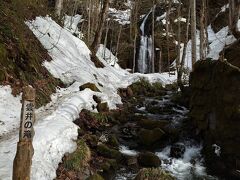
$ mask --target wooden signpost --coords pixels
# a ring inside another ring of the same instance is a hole
[[[17,145],[17,152],[14,160],[13,167],[13,180],[30,180],[31,168],[32,162],[32,158],[34,151],[32,144],[32,140],[34,135],[33,125],[35,121],[35,89],[30,86],[26,86],[23,90],[22,102],[21,119],[19,134],[19,141]]]

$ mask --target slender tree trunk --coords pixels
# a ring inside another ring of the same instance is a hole
[[[240,0],[229,0],[229,27],[231,32],[237,40],[238,39],[240,38],[240,32],[238,28],[238,23],[240,16]]]
[[[177,72],[178,72],[180,64],[181,52],[181,18],[180,20],[181,16],[181,3],[179,3],[178,8],[178,55],[176,61],[176,66]]]
[[[109,26],[110,21],[107,21],[106,25],[107,27],[106,28],[106,32],[104,40],[104,56],[103,54],[104,60],[106,56],[106,52],[107,42],[108,38]]]
[[[191,32],[192,48],[192,70],[193,68],[193,67],[197,59],[196,42],[196,0],[190,0],[191,4]]]
[[[205,60],[206,58],[207,40],[208,42],[207,37],[208,39],[207,35],[206,26],[205,28],[206,22],[205,24],[206,18],[206,13],[205,15],[206,11],[206,0],[202,0],[200,15],[200,53],[199,51],[200,55],[200,60]]]
[[[152,66],[151,64],[152,68],[151,72],[154,73],[155,71],[155,7],[156,9],[155,1],[153,0],[153,4],[152,19]]]
[[[93,43],[92,43],[91,47],[92,53],[96,54],[96,53],[98,49],[98,47],[101,42],[102,34],[104,26],[104,23],[106,19],[109,6],[109,0],[104,0],[103,5],[103,9],[102,7],[100,18],[96,32]]]
[[[131,22],[130,27],[131,25],[130,32],[130,38],[132,43],[133,41],[133,49],[134,47],[133,52],[134,50],[133,59],[133,73],[135,72],[136,68],[137,49],[137,43],[138,31],[138,27],[139,11],[139,0],[135,0],[133,4],[134,4],[134,5],[131,12]]]
[[[204,0],[206,1],[204,12],[205,10],[205,25],[206,39],[207,40],[206,43],[206,57],[209,52],[210,50],[208,39],[209,39],[208,32],[208,15],[209,17],[208,9],[209,5],[208,7],[208,0]]]
[[[118,35],[117,44],[115,56],[114,64],[115,66],[117,55],[118,57],[119,46],[121,35],[122,29],[122,25],[120,25],[120,29]]]
[[[169,39],[169,28],[170,20],[169,16],[170,16],[171,5],[172,1],[171,1],[169,2],[168,3],[168,9],[166,15],[166,28],[167,34],[166,32],[167,46],[167,50],[168,64],[168,70],[170,76],[170,54]]]
[[[55,11],[57,16],[60,17],[61,17],[61,13],[63,8],[63,0],[56,0],[55,5]]]
[[[161,73],[162,72],[161,68],[162,64],[161,66],[162,58],[162,48],[160,48],[159,55],[159,73]]]
[[[136,53],[137,38],[137,34],[135,31],[134,42],[134,51],[133,64],[133,70],[132,68],[133,74],[135,72],[136,64],[136,55],[137,51]]]
[[[190,16],[191,12],[190,11],[190,7],[189,9],[187,22],[186,25],[187,23],[186,38],[184,43],[183,54],[181,60],[180,67],[178,71],[177,77],[177,81],[179,88],[180,86],[181,91],[184,91],[184,86],[182,80],[183,70],[185,62],[186,55],[187,45],[189,37],[189,30]]]
[[[92,4],[92,0],[89,0],[88,11],[88,35],[87,42],[88,40],[88,45],[90,45],[91,33],[91,14]]]

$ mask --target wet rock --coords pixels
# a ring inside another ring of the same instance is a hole
[[[95,84],[91,83],[88,83],[81,85],[79,88],[80,91],[82,91],[87,88],[91,89],[91,90],[96,92],[100,92],[100,91],[96,86]]]
[[[170,156],[174,158],[182,158],[186,149],[184,144],[182,143],[177,143],[173,145],[172,144],[170,151]]]
[[[134,123],[128,123],[124,125],[121,129],[121,137],[125,139],[131,139],[135,137],[136,135],[136,124]]]
[[[136,156],[125,156],[127,164],[127,166],[135,166],[135,168],[138,164],[138,160]]]
[[[156,143],[164,137],[165,133],[164,131],[159,128],[156,128],[152,130],[142,129],[140,130],[138,134],[139,142],[141,144],[146,146],[150,146]]]
[[[99,103],[101,103],[101,98],[97,97],[99,96],[93,95],[93,97],[94,101],[98,104]]]
[[[98,174],[95,174],[91,176],[86,179],[87,180],[104,180],[103,177]]]
[[[163,107],[156,106],[154,105],[149,104],[146,106],[146,110],[150,113],[155,114],[170,114],[174,113],[172,105],[170,104]]]
[[[203,139],[203,153],[208,170],[220,175],[225,174],[230,174],[231,170],[236,168],[236,161],[240,156],[240,115],[239,111],[240,103],[240,72],[239,68],[234,67],[227,62],[206,60],[196,63],[190,78],[191,98],[190,105],[191,109],[190,114],[192,121],[196,128],[195,132],[199,133]],[[216,156],[212,148],[212,144],[217,144],[222,150],[220,157]]]
[[[155,120],[145,119],[141,119],[138,123],[138,125],[142,127],[143,128],[148,129],[152,129],[157,128],[164,129],[166,125],[167,126],[169,123],[169,121],[165,120]]]
[[[98,153],[104,157],[113,159],[120,160],[122,157],[122,155],[118,150],[112,149],[107,146],[103,144],[99,144],[101,145],[98,145],[97,150]]]
[[[157,157],[154,153],[148,152],[144,152],[146,153],[140,153],[138,157],[138,162],[140,166],[145,167],[159,167],[161,165],[161,161],[158,156]]]
[[[106,102],[102,103],[98,103],[97,105],[97,108],[98,112],[108,112],[109,110],[108,103]]]
[[[126,97],[124,98],[128,97],[132,97],[134,95],[133,90],[129,87],[125,88],[118,89],[118,92],[121,97]]]
[[[145,169],[141,169],[137,175],[134,180],[175,180],[175,178],[171,175],[165,171],[160,168],[143,168]]]
[[[109,134],[108,140],[108,144],[114,147],[119,147],[119,143],[116,136],[112,134],[110,136]]]
[[[133,91],[129,86],[127,89],[127,93],[128,97],[132,97],[134,95]]]

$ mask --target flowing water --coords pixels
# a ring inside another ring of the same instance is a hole
[[[152,68],[152,59],[153,43],[151,35],[148,36],[145,31],[145,29],[146,23],[149,17],[152,12],[152,8],[151,10],[145,17],[140,27],[141,33],[141,38],[139,51],[138,64],[138,71],[141,73],[150,73]]]
[[[161,164],[161,168],[171,173],[176,179],[181,180],[214,180],[218,178],[207,175],[206,170],[204,166],[204,160],[201,154],[202,145],[198,143],[190,137],[189,138],[187,132],[183,132],[178,143],[182,143],[185,147],[185,151],[182,158],[174,158],[170,157],[170,153],[171,143],[167,144],[162,148],[154,151],[155,154],[160,158],[162,162]],[[147,116],[152,119],[163,119],[171,121],[170,125],[173,128],[181,128],[184,119],[187,117],[188,109],[182,106],[176,104],[171,101],[171,98],[173,94],[172,92],[168,92],[168,94],[164,96],[160,99],[149,98],[145,98],[143,105],[137,105],[137,114],[143,114]],[[119,180],[127,180],[134,179],[137,173],[126,168],[122,168],[114,179]],[[138,150],[130,149],[125,145],[120,146],[120,151],[124,154],[131,156],[135,156],[139,153]],[[153,104],[163,111],[161,114],[152,114],[147,111],[148,104]],[[169,108],[170,107],[172,111],[164,111],[165,107]]]

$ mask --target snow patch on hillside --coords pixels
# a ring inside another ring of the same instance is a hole
[[[118,10],[114,8],[109,8],[109,15],[112,16],[113,20],[117,22],[122,25],[126,25],[130,24],[131,9],[130,11],[130,9],[124,10]]]
[[[42,44],[48,51],[53,60],[49,62],[45,61],[43,64],[50,72],[54,77],[59,78],[65,83],[70,85],[68,88],[60,89],[51,97],[52,101],[44,107],[41,108],[36,111],[36,122],[34,126],[35,134],[33,141],[34,151],[31,176],[32,180],[48,180],[56,178],[56,170],[64,154],[73,152],[76,148],[76,141],[78,133],[78,127],[72,122],[77,119],[82,109],[87,109],[96,112],[96,103],[93,99],[93,95],[99,96],[103,102],[107,102],[111,110],[115,109],[117,104],[122,104],[121,99],[117,92],[117,88],[124,88],[141,78],[145,78],[151,82],[162,82],[164,85],[177,80],[175,75],[169,77],[168,73],[162,74],[131,74],[127,71],[120,68],[116,63],[112,64],[113,60],[117,60],[110,51],[106,49],[105,58],[103,55],[103,45],[100,46],[98,54],[99,59],[106,66],[103,68],[96,68],[90,57],[90,52],[85,43],[78,38],[72,35],[72,31],[66,28],[61,27],[49,17],[37,17],[35,20],[26,22],[29,27]],[[13,135],[4,137],[0,139],[0,180],[9,180],[12,176],[12,164],[16,151],[16,147],[18,139],[18,132],[13,130],[19,126],[21,105],[20,100],[21,96],[13,97],[11,94],[11,88],[7,86],[0,86],[0,95],[1,99],[0,110],[1,122],[3,118],[5,125],[0,124],[0,128],[5,129],[4,131]],[[79,91],[79,86],[88,82],[94,83],[101,92],[94,92],[89,89],[83,91]]]
[[[229,34],[229,30],[228,26],[225,27],[220,30],[219,32],[215,33],[214,32],[211,27],[211,26],[208,27],[208,31],[209,47],[209,51],[207,55],[207,58],[210,58],[214,60],[218,60],[220,58],[220,54],[223,50],[225,46],[229,45],[236,41],[236,39],[233,35]],[[186,54],[185,63],[185,67],[191,70],[192,68],[192,63],[191,44],[191,40],[189,40],[189,42],[187,44]],[[197,60],[200,60],[200,33],[198,29],[197,32]]]
[[[0,86],[0,138],[11,131],[18,128],[19,126],[20,112],[21,108],[21,104],[20,99],[21,101],[21,96],[16,96],[15,98],[12,94],[12,91],[10,86]]]

